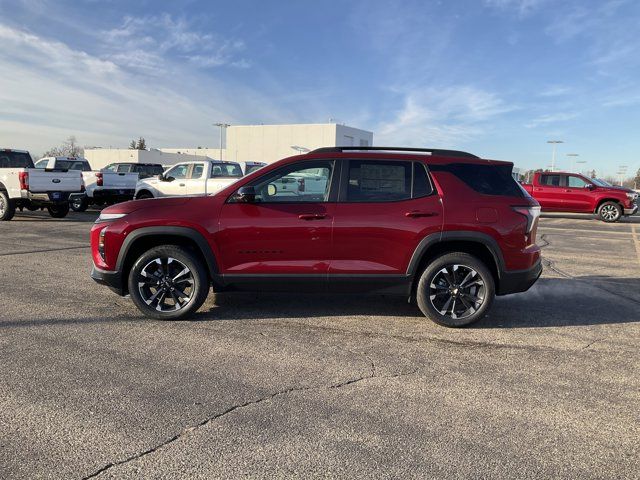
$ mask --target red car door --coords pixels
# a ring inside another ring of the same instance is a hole
[[[577,175],[568,175],[565,188],[564,199],[564,208],[573,212],[579,212],[592,213],[592,200],[593,192],[586,186],[592,184],[588,180],[581,176]]]
[[[274,278],[274,287],[281,280],[285,283],[295,277],[306,277],[315,282],[325,284],[331,255],[331,240],[335,203],[330,203],[331,187],[335,163],[327,160],[316,160],[283,167],[258,178],[249,184],[255,191],[255,201],[245,202],[235,194],[225,203],[221,210],[217,240],[221,258],[221,272],[225,281],[230,283],[257,280],[260,275],[267,275]],[[303,179],[308,176],[315,179],[313,191],[306,191]],[[297,179],[298,187],[294,189],[289,181],[292,177]],[[287,189],[282,189],[283,177],[287,177]],[[318,178],[323,179],[323,185],[319,184]]]
[[[329,286],[332,291],[352,290],[360,285],[363,290],[370,289],[372,281],[381,286],[381,290],[392,289],[406,281],[406,272],[411,257],[419,242],[427,235],[441,231],[443,222],[442,203],[429,178],[424,164],[420,162],[367,159],[363,160],[344,160],[342,167],[340,197],[334,211],[333,240],[333,256],[329,270]],[[362,278],[360,282],[353,282],[353,276]]]
[[[539,175],[538,180],[532,187],[533,196],[540,204],[543,210],[548,211],[561,211],[563,208],[563,197],[565,188],[563,183],[564,179],[562,175],[553,173],[543,173]]]

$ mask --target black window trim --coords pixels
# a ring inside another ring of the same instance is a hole
[[[313,164],[321,162],[327,162],[332,163],[331,177],[328,182],[329,184],[329,191],[328,200],[320,202],[298,202],[294,201],[264,202],[260,202],[252,203],[252,205],[285,205],[289,204],[302,205],[321,204],[336,203],[338,200],[339,181],[342,173],[342,162],[340,159],[328,158],[317,158],[313,159],[291,163],[266,173],[247,183],[239,187],[226,199],[225,203],[235,204],[240,202],[233,201],[233,199],[239,189],[246,186],[254,186],[262,181],[266,177],[277,177],[281,171],[291,168],[296,169],[301,165],[309,164]]]
[[[378,158],[349,158],[340,160],[343,166],[341,169],[340,190],[338,199],[338,203],[353,204],[394,203],[405,202],[437,195],[437,191],[431,177],[428,165],[424,162],[417,160],[408,159]],[[405,199],[373,201],[349,201],[347,197],[349,177],[349,163],[352,161],[390,162],[412,163],[411,164],[410,197]],[[431,193],[417,197],[413,196],[415,170],[415,164],[421,164],[427,173],[427,179],[431,188]]]

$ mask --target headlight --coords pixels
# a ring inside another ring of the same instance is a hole
[[[633,200],[637,199],[638,195],[637,193],[626,193],[627,197],[631,200]]]
[[[127,215],[126,213],[101,213],[96,221],[96,223],[101,223],[103,222],[115,220],[123,217]]]

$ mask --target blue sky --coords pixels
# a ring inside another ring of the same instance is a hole
[[[525,168],[547,167],[552,153],[546,139],[565,140],[558,150],[558,166],[569,168],[567,153],[576,153],[601,175],[614,173],[621,164],[634,171],[640,166],[640,3],[636,0],[587,1],[517,0],[435,1],[306,1],[134,1],[0,0],[0,146],[25,147],[38,154],[74,133],[82,144],[126,147],[131,138],[143,135],[151,146],[217,146],[217,131],[211,123],[285,123],[334,121],[374,131],[374,144],[463,148],[487,158],[507,159]]]

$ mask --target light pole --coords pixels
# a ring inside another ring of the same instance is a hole
[[[213,125],[219,127],[220,131],[219,144],[220,160],[223,160],[222,155],[222,149],[223,129],[224,129],[226,135],[226,128],[227,128],[232,125],[226,123],[216,123]]]
[[[623,184],[623,178],[625,174],[626,176],[628,166],[626,165],[620,165],[619,168],[618,172],[617,172],[620,177],[620,186],[624,185]]]
[[[557,144],[565,143],[561,140],[550,140],[546,142],[553,145],[552,155],[551,170],[551,172],[555,171],[556,150]]]
[[[575,158],[579,156],[579,154],[573,153],[569,153],[565,155],[568,157],[571,157],[571,167],[570,172],[574,173],[574,168]]]
[[[587,162],[583,160],[579,161],[576,161],[576,164],[586,164]],[[577,172],[580,173],[582,172]]]

